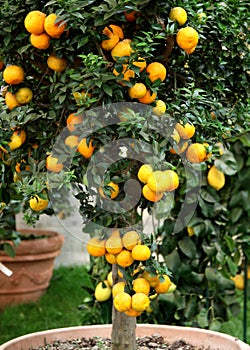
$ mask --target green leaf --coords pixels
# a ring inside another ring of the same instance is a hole
[[[190,258],[193,259],[195,258],[197,251],[196,247],[193,241],[188,237],[185,237],[178,243],[179,247],[184,254]]]

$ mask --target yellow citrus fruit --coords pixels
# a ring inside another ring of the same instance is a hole
[[[187,54],[191,54],[195,51],[196,47],[195,45],[194,47],[193,47],[189,49],[184,50]]]
[[[119,38],[120,39],[124,39],[124,34],[122,28],[119,26],[114,24],[110,24],[108,27],[112,29],[110,30],[114,33],[118,34]]]
[[[128,91],[129,97],[133,99],[133,98],[137,99],[141,98],[145,96],[147,92],[147,88],[146,88],[145,84],[141,83],[136,83],[131,87],[129,87]]]
[[[146,71],[151,82],[153,82],[159,79],[162,81],[166,78],[166,69],[164,65],[162,63],[158,62],[152,62],[146,67]]]
[[[48,57],[47,62],[48,67],[57,72],[61,72],[64,71],[67,65],[67,60],[64,58],[57,57],[53,54],[52,54]]]
[[[3,77],[4,81],[8,84],[12,84],[14,85],[19,84],[24,81],[25,75],[23,68],[19,66],[15,65],[7,65],[3,72]]]
[[[132,250],[135,245],[140,244],[140,235],[135,231],[128,231],[123,235],[122,240],[123,246],[128,250]]]
[[[120,236],[112,233],[110,237],[107,239],[106,244],[106,249],[108,253],[113,254],[119,254],[122,250],[123,249],[122,240]]]
[[[134,261],[134,259],[132,257],[131,251],[124,249],[118,254],[117,253],[116,260],[118,265],[125,268],[131,265]]]
[[[130,308],[129,310],[125,311],[125,314],[130,317],[135,317],[140,316],[142,312],[134,310],[135,309]]]
[[[46,14],[40,11],[36,10],[29,12],[25,18],[24,23],[24,25],[26,29],[29,33],[36,34],[40,34],[44,32],[44,23],[46,16]]]
[[[138,57],[138,61],[133,61],[132,64],[133,65],[141,69],[138,71],[141,72],[146,68],[147,64],[146,60],[144,58]]]
[[[56,157],[51,156],[53,155],[49,155],[46,159],[46,169],[52,172],[59,172],[63,169],[63,165],[62,163],[58,163],[58,158]]]
[[[111,199],[115,199],[118,196],[119,192],[119,185],[111,181],[112,182],[110,182],[104,187],[108,187],[107,188],[109,192],[108,198],[109,196]],[[102,198],[107,198],[105,194],[104,193],[103,188],[100,187],[99,190],[98,190]]]
[[[7,106],[9,110],[11,110],[15,108],[16,107],[20,106],[20,103],[17,101],[16,96],[16,95],[8,91],[7,93],[6,91],[5,98],[5,103]]]
[[[104,282],[99,282],[96,287],[95,289],[95,293],[94,294],[97,301],[102,302],[103,302],[109,299],[112,293],[112,290],[107,280],[102,281]]]
[[[139,98],[138,99],[139,102],[145,104],[150,104],[154,102],[157,96],[157,93],[150,91],[152,90],[147,89],[146,93],[143,97]]]
[[[154,114],[160,117],[161,116],[166,112],[166,106],[165,102],[161,100],[157,100],[156,103],[156,104],[152,109],[153,114]]]
[[[44,199],[37,195],[36,195],[29,200],[29,205],[32,210],[38,212],[43,210],[47,208],[49,203],[50,202],[46,199]]]
[[[187,148],[188,146],[188,142],[183,142],[185,143],[181,143],[177,145],[177,149],[173,148],[170,149],[170,152],[173,154],[178,154],[176,153],[180,154],[184,152]]]
[[[139,277],[135,279],[134,278],[133,285],[133,290],[137,293],[143,293],[147,295],[149,294],[150,290],[150,285],[148,281],[144,278],[143,277]]]
[[[192,237],[195,233],[194,232],[194,228],[190,226],[187,226],[187,230],[189,237]]]
[[[107,280],[110,287],[112,288],[113,284],[113,282],[112,271],[110,271],[107,276]],[[112,294],[112,291],[111,292]]]
[[[90,98],[93,96],[89,93],[87,93],[84,91],[80,92],[76,91],[72,93],[74,94],[73,95],[75,100],[77,104],[77,105],[81,105],[82,103],[87,101],[89,97]]]
[[[50,45],[50,36],[46,33],[43,33],[39,34],[31,34],[30,37],[30,43],[35,47],[42,50],[46,50]]]
[[[116,264],[116,255],[108,253],[106,253],[105,256],[107,262],[111,264]]]
[[[58,21],[57,15],[53,13],[51,14],[49,14],[45,19],[44,24],[44,28],[46,32],[50,37],[55,38],[59,38],[64,31],[66,27],[66,24],[63,24],[62,21]]]
[[[154,288],[156,293],[160,294],[165,293],[167,292],[170,287],[171,283],[171,281],[168,275],[164,275],[162,276],[164,280],[162,281],[161,281],[160,277],[157,284]]]
[[[152,166],[149,164],[143,164],[139,169],[138,173],[137,174],[139,180],[144,183],[147,183],[148,179],[148,177],[152,174],[153,170]]]
[[[132,297],[131,303],[132,309],[134,309],[136,311],[142,312],[146,310],[148,308],[150,304],[150,300],[148,296],[146,294],[142,293],[135,293]]]
[[[207,176],[207,178],[208,184],[216,190],[218,191],[219,190],[224,187],[225,183],[225,177],[224,173],[217,169],[217,168],[214,164],[209,170]]]
[[[121,27],[117,25],[111,24],[103,29],[102,34],[107,36],[109,38],[107,39],[102,40],[101,45],[104,50],[109,51],[113,49],[117,44],[119,41],[119,40],[124,38],[124,34],[122,29]]]
[[[79,143],[79,139],[78,136],[74,135],[70,135],[65,139],[64,143],[67,145],[71,148],[77,148]]]
[[[22,169],[21,168],[22,166],[25,171],[30,171],[30,166],[28,165],[24,166],[25,163],[26,165],[26,161],[25,160],[21,160],[21,162],[17,162],[15,168],[16,173],[20,173]]]
[[[169,182],[169,177],[167,173],[163,171],[157,170],[158,171],[153,171],[151,175],[148,178],[147,184],[150,190],[156,193],[161,193],[168,190]]]
[[[86,247],[87,249],[88,254],[92,256],[97,257],[104,256],[106,252],[105,244],[105,240],[101,240],[99,237],[92,237],[87,243]]]
[[[199,14],[197,15],[200,23],[202,23],[206,22],[207,18],[207,17],[206,13],[202,12],[201,13],[197,13]]]
[[[127,56],[128,57],[131,55],[132,51],[131,45],[130,44],[131,40],[129,39],[124,39],[116,44],[115,46],[111,51],[111,55],[114,61],[117,61],[118,58],[124,58],[124,60],[127,60]]]
[[[117,311],[122,312],[128,311],[131,307],[131,297],[128,293],[124,292],[120,292],[114,297],[113,302],[114,306]]]
[[[152,274],[147,271],[144,271],[142,275],[142,277],[148,281],[151,287],[155,287],[158,283],[159,282],[158,277],[156,274]]]
[[[167,175],[166,190],[167,191],[172,191],[179,187],[179,179],[178,175],[175,171],[171,170],[166,170],[165,169],[164,174]]]
[[[134,260],[143,261],[145,261],[149,259],[151,255],[151,252],[148,246],[144,245],[136,245],[132,250],[132,256]]]
[[[16,149],[20,147],[25,142],[26,138],[26,134],[24,130],[20,129],[15,131],[14,131],[11,136],[11,140],[8,144],[8,145],[11,150],[11,151]]]
[[[179,123],[177,123],[175,127],[175,128],[182,139],[186,140],[192,138],[192,137],[195,133],[195,128],[193,124],[187,123],[183,125]]]
[[[124,82],[129,81],[130,79],[135,77],[135,72],[131,69],[127,69],[128,65],[123,64],[123,69],[121,73],[120,73],[115,69],[113,70],[113,74],[116,76],[120,76],[118,75],[122,74],[122,77],[120,81],[118,82],[123,86],[124,86]]]
[[[84,156],[84,158],[89,159],[93,154],[94,150],[96,146],[94,144],[93,146],[93,141],[91,138],[88,143],[87,140],[87,138],[83,138],[79,143],[78,147],[77,149],[80,154]]]
[[[181,24],[181,26],[186,23],[187,19],[187,14],[186,10],[181,7],[175,7],[170,10],[169,18],[173,21],[177,21],[180,26]]]
[[[119,281],[121,282],[117,282],[114,286],[113,284],[112,291],[113,298],[115,298],[116,295],[121,292],[124,292],[125,288],[125,284],[126,285],[124,281]]]
[[[244,290],[244,276],[240,274],[236,274],[233,278],[232,276],[231,279],[235,284],[235,287],[240,290]]]
[[[31,89],[27,87],[23,87],[19,89],[18,90],[15,95],[17,100],[20,104],[27,104],[31,101],[33,97],[33,93]]]
[[[162,199],[162,198],[164,194],[165,193],[157,193],[151,190],[147,184],[146,183],[143,187],[142,192],[143,196],[148,200],[152,202],[157,202]]]
[[[193,143],[187,148],[186,152],[186,156],[188,160],[192,163],[198,163],[206,161],[207,155],[206,149],[204,145],[200,143]]]
[[[180,29],[177,34],[176,38],[178,46],[184,50],[188,50],[196,46],[197,46],[199,37],[198,32],[193,28],[188,26],[184,28],[182,28]]]
[[[76,113],[71,113],[67,118],[66,122],[68,130],[71,132],[75,131],[76,129],[76,127],[74,127],[78,124],[81,124],[83,120],[82,116],[78,115],[74,114]]]

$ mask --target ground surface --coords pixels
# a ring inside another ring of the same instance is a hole
[[[110,349],[111,343],[111,339],[102,339],[98,337],[93,338],[84,338],[65,341],[55,341],[54,343],[41,346],[34,348],[30,348],[30,350],[92,350],[100,350],[98,349],[106,350]],[[149,336],[138,338],[137,341],[137,350],[219,350],[217,349],[212,349],[209,347],[196,347],[189,344],[182,340],[177,341],[171,344],[166,344],[163,337],[157,334],[150,337]]]

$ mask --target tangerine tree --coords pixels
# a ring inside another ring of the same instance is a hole
[[[113,300],[112,349],[135,349],[136,316],[141,320],[152,320],[151,314],[159,322],[190,324],[192,318],[196,325],[204,327],[215,326],[231,310],[235,308],[233,276],[241,270],[243,255],[249,253],[248,229],[243,218],[249,216],[249,190],[246,186],[246,179],[249,173],[249,121],[246,86],[247,78],[246,3],[242,0],[239,5],[232,1],[213,5],[191,1],[177,2],[113,0],[101,1],[47,1],[4,1],[0,11],[1,61],[1,188],[2,216],[22,209],[27,224],[34,224],[41,214],[57,214],[60,220],[77,211],[81,214],[84,232],[91,234],[86,246],[91,258],[91,273],[93,278],[99,277],[94,296],[103,305],[112,294]],[[157,313],[157,307],[171,305],[171,314]],[[238,6],[240,23],[235,24],[233,15]],[[241,196],[245,199],[244,207],[240,208]],[[98,306],[92,298],[91,305]]]

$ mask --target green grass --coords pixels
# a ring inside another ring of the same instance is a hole
[[[55,269],[50,286],[44,296],[36,303],[15,306],[6,308],[4,312],[0,313],[0,344],[24,334],[48,329],[72,326],[81,326],[82,312],[78,310],[78,306],[82,304],[83,300],[86,295],[81,287],[87,272],[85,268],[81,266],[75,266],[73,267],[62,267]],[[220,331],[234,336],[243,339],[243,309],[240,314],[224,324]],[[250,343],[250,297],[249,295],[248,310],[248,322],[247,339]],[[241,301],[243,300],[242,293],[238,293]]]

